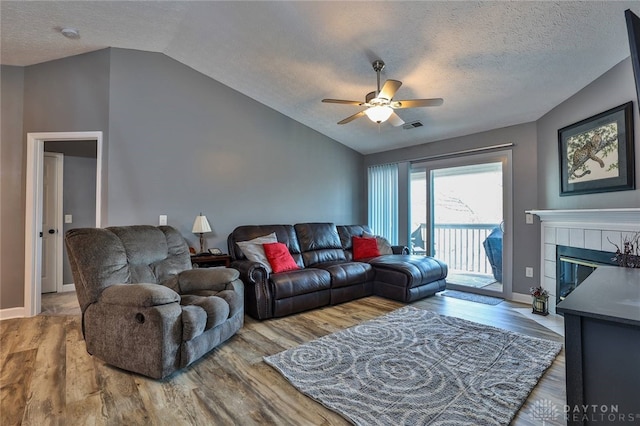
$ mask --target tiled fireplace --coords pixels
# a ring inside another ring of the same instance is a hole
[[[542,277],[541,282],[542,287],[548,290],[553,296],[549,298],[550,306],[550,312],[555,312],[556,297],[557,251],[557,246],[581,248],[598,251],[615,252],[616,248],[612,242],[621,247],[625,236],[631,236],[640,230],[640,208],[631,208],[629,209],[601,209],[579,210],[534,210],[526,212],[539,216],[541,223],[541,263],[540,267]]]

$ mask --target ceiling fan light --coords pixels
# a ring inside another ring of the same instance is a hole
[[[364,111],[364,112],[370,120],[376,123],[381,123],[386,121],[390,117],[393,112],[392,108],[388,106],[381,106],[377,106],[371,107]]]

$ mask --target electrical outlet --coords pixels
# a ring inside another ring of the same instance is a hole
[[[159,224],[160,226],[167,225],[167,215],[160,215],[159,218]]]
[[[534,223],[534,219],[532,214],[526,212],[525,219],[526,224],[532,224]]]
[[[533,267],[525,267],[525,276],[530,278],[533,277],[534,273]]]

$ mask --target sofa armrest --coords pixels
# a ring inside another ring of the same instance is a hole
[[[231,263],[231,268],[237,269],[240,274],[240,278],[244,284],[245,294],[245,311],[253,317],[261,320],[273,317],[273,300],[268,281],[269,274],[264,266],[260,263],[247,260],[238,260]]]
[[[391,246],[393,253],[394,254],[399,254],[406,255],[410,254],[409,252],[409,248],[406,246],[396,245],[392,245],[394,246]]]
[[[138,283],[140,284],[115,284],[108,287],[102,292],[98,300],[101,303],[125,306],[142,307],[147,307],[158,306],[180,302],[180,296],[174,291],[167,287],[156,284]]]
[[[247,260],[236,260],[231,263],[229,267],[238,271],[241,280],[247,285],[254,284],[254,285],[266,283],[269,274],[263,264]]]
[[[224,268],[196,268],[198,269],[186,270],[177,275],[178,285],[181,293],[187,293],[202,290],[216,290],[221,291],[227,289],[230,283],[239,278],[239,273],[236,269]]]

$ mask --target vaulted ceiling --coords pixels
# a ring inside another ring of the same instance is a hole
[[[467,1],[450,2],[402,1],[381,2],[193,1],[76,1],[1,1],[0,60],[3,65],[26,66],[108,47],[126,48],[160,52],[364,154],[434,141],[536,120],[630,55],[623,11],[629,8],[640,15],[640,4],[636,1],[485,2]],[[387,64],[380,77],[403,81],[395,99],[444,97],[444,106],[402,110],[397,113],[407,123],[419,120],[424,126],[408,130],[385,123],[379,126],[364,117],[342,126],[335,123],[359,111],[363,107],[320,103],[323,98],[361,100],[376,87],[376,76],[370,62],[380,58]],[[79,30],[79,39],[64,38],[59,31],[68,26]]]

